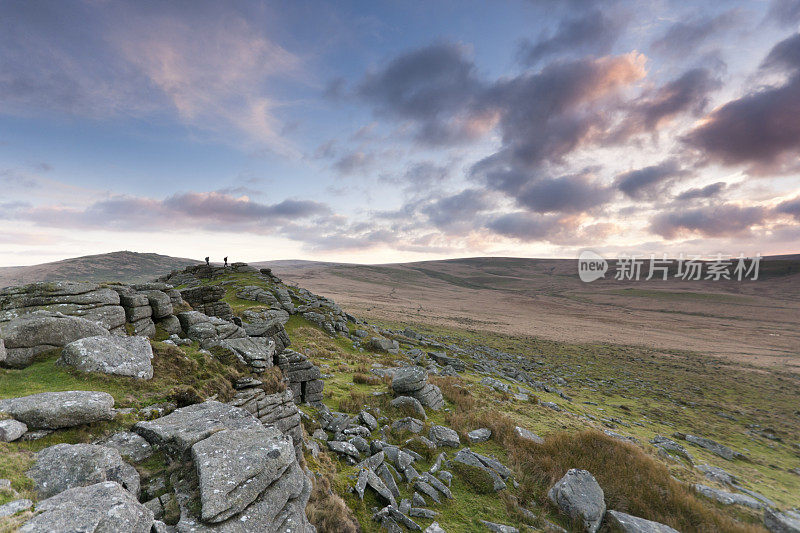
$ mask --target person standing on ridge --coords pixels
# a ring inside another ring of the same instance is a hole
[[[224,267],[227,267],[228,265],[228,257],[226,257],[228,256],[224,257]]]
[[[205,256],[205,261],[207,266],[210,266],[210,262],[209,259],[211,259],[207,256],[206,258]]]

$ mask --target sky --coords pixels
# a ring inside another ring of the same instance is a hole
[[[702,2],[585,0],[287,1],[266,2],[65,0],[0,0],[0,266],[23,265],[120,250],[235,261],[291,259],[378,263],[476,256],[575,257],[586,248],[610,257],[622,254],[773,255],[800,251],[800,0]]]

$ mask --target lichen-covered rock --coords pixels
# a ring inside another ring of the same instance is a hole
[[[18,439],[26,433],[28,429],[27,425],[19,421],[11,419],[0,420],[0,442],[11,442]]]
[[[145,460],[153,454],[153,448],[148,442],[139,435],[135,433],[125,431],[116,433],[100,442],[98,444],[116,449],[123,457],[127,457],[132,461],[137,463]]]
[[[38,354],[51,349],[61,347],[76,340],[86,337],[109,334],[109,330],[96,322],[82,318],[44,311],[33,313],[5,322],[0,322],[0,338],[4,339],[5,353],[5,360],[2,365],[14,368],[23,368],[29,365]]]
[[[261,427],[261,423],[248,412],[243,409],[215,401],[208,401],[178,409],[163,417],[150,421],[137,422],[133,427],[133,431],[145,438],[149,443],[159,446],[176,456],[188,454],[190,449],[195,443],[207,438],[213,434],[224,429],[251,429]]]
[[[270,339],[261,337],[261,338],[242,337],[238,338],[225,339],[218,341],[218,345],[230,350],[236,355],[240,362],[251,367],[256,372],[262,372],[273,365],[273,360],[276,349],[275,343]]]
[[[424,367],[418,366],[409,366],[398,369],[394,374],[391,385],[392,390],[397,394],[406,394],[415,392],[422,389],[427,382],[428,376],[428,371]]]
[[[86,532],[106,533],[115,532],[138,533],[149,533],[154,522],[153,513],[137,501],[135,497],[116,482],[108,481],[83,487],[72,488],[38,503],[36,507],[36,515],[19,529],[21,533]]]
[[[603,490],[589,471],[577,469],[571,469],[548,491],[548,497],[563,513],[576,520],[582,520],[585,532],[594,533],[599,529],[606,510]]]
[[[62,443],[44,449],[37,453],[35,465],[26,473],[34,482],[35,488],[41,499],[48,498],[71,488],[91,485],[106,481],[116,481],[135,496],[139,495],[140,481],[138,472],[130,465],[124,462],[116,449],[92,444],[77,444],[73,445]]]
[[[84,391],[66,391],[64,392],[46,392],[23,397],[0,400],[0,412],[4,412],[24,423],[30,428],[39,429],[56,429],[75,426],[94,422],[113,419],[114,415],[113,410],[114,400],[112,396],[104,392]]]
[[[437,425],[432,425],[429,434],[429,439],[437,446],[441,446],[458,447],[460,444],[460,439],[456,431],[448,427]]]
[[[57,363],[73,367],[84,372],[98,372],[106,374],[133,377],[140,379],[151,379],[153,375],[152,361],[153,353],[149,340],[144,337],[135,336],[127,337],[106,335],[83,338],[68,344],[64,348]]]
[[[221,522],[243,511],[262,495],[264,491],[278,480],[296,460],[292,440],[275,428],[257,428],[220,431],[192,446],[192,456],[198,475],[203,520],[209,522]],[[279,498],[284,504],[289,495],[272,492],[269,496]],[[302,481],[298,479],[296,485],[302,485]]]

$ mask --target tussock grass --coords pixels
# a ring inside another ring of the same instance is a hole
[[[515,423],[509,416],[492,411],[485,410],[468,412],[460,411],[449,414],[446,419],[451,426],[463,432],[479,427],[489,427],[492,431],[492,438],[507,450],[509,464],[515,472],[520,486],[519,494],[531,499],[530,503],[548,505],[556,516],[559,512],[547,501],[546,492],[571,468],[585,469],[592,473],[604,491],[607,507],[668,525],[680,531],[716,532],[721,531],[742,533],[764,531],[759,525],[739,522],[718,508],[699,499],[690,488],[673,478],[666,466],[648,455],[636,445],[621,442],[595,430],[575,432],[560,432],[546,437],[544,444],[537,444],[519,438],[514,431]]]
[[[307,462],[315,473],[312,480],[313,488],[306,509],[306,514],[309,520],[317,529],[318,533],[360,533],[362,530],[351,510],[334,489],[336,481],[337,465],[326,452],[322,452],[315,458],[307,457]]]
[[[357,384],[372,385],[378,385],[384,381],[378,376],[361,373],[355,373],[352,378],[353,382]]]

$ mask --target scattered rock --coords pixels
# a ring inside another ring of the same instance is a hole
[[[519,426],[515,426],[515,432],[517,436],[523,439],[540,444],[544,444],[544,439],[540,437],[531,431],[526,429]]]
[[[137,463],[145,460],[151,456],[153,452],[152,446],[144,439],[136,433],[128,432],[118,432],[104,440],[98,443],[98,444],[116,449],[121,455],[128,458],[132,461]]]
[[[491,438],[492,433],[489,428],[478,428],[480,429],[473,430],[467,433],[468,440],[472,443],[479,443],[487,441]]]
[[[100,421],[114,419],[113,409],[114,401],[112,396],[103,392],[81,391],[68,391],[66,392],[46,392],[23,397],[0,400],[0,412],[4,412],[24,423],[30,428],[41,429],[56,429]]]
[[[611,525],[616,527],[625,533],[679,533],[678,531],[667,525],[637,517],[617,511],[611,510],[606,513],[607,520]]]
[[[716,500],[724,505],[741,505],[756,509],[761,509],[765,507],[763,503],[748,495],[728,492],[700,484],[695,484],[694,489],[700,494],[710,499]]]
[[[406,417],[395,421],[392,425],[392,429],[399,431],[408,431],[414,433],[419,433],[424,429],[424,424],[421,420],[411,417]]]
[[[73,367],[84,372],[100,372],[106,374],[133,377],[140,379],[151,379],[153,375],[152,361],[153,353],[149,340],[145,337],[137,336],[126,337],[105,335],[101,336],[86,337],[70,343],[64,347],[57,363]]]
[[[719,483],[723,485],[732,485],[736,484],[736,477],[723,469],[722,468],[705,464],[697,465],[697,469],[704,473],[705,477],[711,481]]]
[[[422,405],[416,398],[409,396],[398,396],[391,401],[391,406],[398,409],[409,410],[413,412],[421,418],[421,419],[426,420],[427,418],[424,407]]]
[[[692,435],[686,435],[685,440],[706,449],[719,456],[731,461],[736,458],[741,456],[741,454],[732,450],[726,446],[709,439]]]
[[[490,531],[497,533],[519,533],[519,529],[515,527],[496,523],[491,522],[483,520],[480,522]]]
[[[392,390],[397,394],[413,393],[420,390],[426,385],[428,377],[428,371],[424,367],[418,366],[409,366],[398,369],[394,374],[391,385]]]
[[[787,512],[783,513],[767,508],[765,510],[763,519],[765,527],[772,533],[800,533],[800,514]]]
[[[456,447],[460,446],[460,439],[456,431],[448,427],[437,425],[432,425],[429,434],[430,440],[437,446],[443,446]]]
[[[595,533],[599,528],[605,513],[604,493],[592,474],[585,470],[571,469],[548,491],[548,498],[561,509],[561,511],[573,519],[579,519],[583,522],[584,530],[590,533]]]

